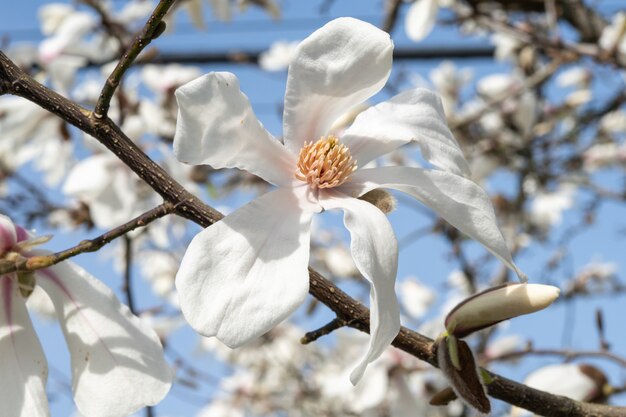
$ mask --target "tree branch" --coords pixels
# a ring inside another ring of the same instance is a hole
[[[175,213],[205,227],[210,225],[221,219],[223,215],[191,194],[143,152],[110,120],[91,117],[91,112],[38,83],[22,71],[0,51],[0,91],[6,89],[9,93],[23,97],[35,103],[94,137],[101,142],[168,202],[175,205]],[[530,388],[492,373],[493,382],[488,386],[488,392],[493,397],[540,414],[556,417],[626,417],[626,408],[583,403]],[[316,271],[309,268],[310,293],[333,311],[339,319],[349,322],[349,326],[364,332],[369,332],[369,309],[348,295]],[[392,345],[436,367],[438,362],[432,351],[432,340],[403,326]]]
[[[93,252],[98,250],[115,239],[125,235],[136,228],[145,226],[151,222],[174,212],[175,206],[168,202],[162,204],[144,213],[130,221],[95,238],[91,240],[84,240],[77,245],[68,249],[48,255],[36,256],[20,259],[16,261],[0,261],[0,276],[19,271],[32,271],[49,267],[56,264],[85,252]]]
[[[150,42],[161,34],[165,28],[162,20],[169,9],[176,0],[161,0],[146,23],[133,42],[128,48],[106,81],[96,104],[95,109],[93,114],[95,118],[100,119],[106,118],[112,97],[126,71],[128,70],[138,55]]]

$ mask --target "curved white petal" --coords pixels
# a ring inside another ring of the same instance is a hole
[[[45,389],[48,374],[46,361],[39,341],[35,333],[23,299],[13,279],[8,276],[0,277],[0,404],[2,415],[20,417],[32,417],[49,416],[48,406]]]
[[[297,155],[305,141],[314,141],[327,134],[334,121],[340,117],[343,113],[377,93],[386,83],[391,70],[393,44],[388,34],[368,23],[351,18],[339,18],[330,22],[305,39],[299,46],[289,67],[286,91],[283,124],[285,146]]]
[[[197,331],[206,336],[215,336],[230,347],[235,347],[263,334],[291,314],[304,300],[308,291],[308,271],[310,228],[313,207],[294,193],[308,189],[304,186],[298,189],[282,188],[269,192],[239,209],[195,236],[188,248],[176,277],[176,283],[182,311],[189,324]]]
[[[368,364],[378,358],[394,339],[400,330],[400,312],[394,288],[397,270],[398,254],[397,241],[390,224],[384,214],[372,204],[345,195],[336,191],[330,190],[320,193],[320,202],[325,209],[344,209],[344,224],[351,234],[351,252],[358,269],[371,284],[370,301],[370,340],[368,352],[351,374],[350,379],[353,384],[357,383],[363,375]]]
[[[419,145],[424,158],[438,168],[460,175],[469,175],[469,167],[459,146],[448,127],[444,111],[439,96],[433,92],[422,88],[418,88],[401,93],[388,100],[366,110],[357,116],[352,126],[348,128],[342,138],[342,142],[350,149],[351,154],[360,168],[375,158],[390,152],[402,145],[415,140]]]
[[[73,390],[76,404],[81,414],[92,417],[119,417],[128,415],[145,406],[157,404],[168,393],[172,379],[172,372],[164,359],[162,346],[155,332],[129,311],[128,307],[121,304],[109,288],[82,269],[72,263],[64,262],[38,272],[37,282],[53,301],[71,355]]]
[[[425,38],[432,30],[436,22],[436,19],[439,8],[439,0],[416,0],[411,6],[406,16],[405,24],[408,38],[417,42]]]
[[[513,262],[510,252],[498,227],[495,215],[489,197],[481,187],[466,178],[443,171],[429,170],[410,167],[382,167],[384,168],[366,169],[355,172],[350,179],[350,183],[344,184],[341,188],[353,195],[360,195],[375,188],[391,188],[407,193],[432,209],[445,220],[465,234],[477,241],[516,272],[521,281],[527,281],[526,277]]]
[[[215,168],[238,168],[246,170],[274,184],[284,185],[292,181],[295,168],[295,158],[267,131],[256,117],[246,96],[240,91],[239,82],[235,75],[227,72],[213,72],[198,78],[175,90],[179,108],[174,143],[174,152],[180,161],[191,164],[207,164]]]

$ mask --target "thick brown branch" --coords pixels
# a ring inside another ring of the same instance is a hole
[[[96,138],[118,157],[168,202],[176,206],[176,213],[204,227],[209,226],[223,217],[219,212],[204,203],[187,191],[144,153],[108,119],[99,120],[90,116],[91,112],[41,85],[25,74],[0,51],[0,92],[4,87],[9,93],[23,97],[37,104]],[[583,417],[602,416],[609,417],[626,416],[626,408],[583,403],[532,389],[497,375],[492,375],[493,381],[488,388],[489,395],[511,404],[526,408],[536,413],[556,417]],[[349,322],[349,326],[365,332],[369,332],[369,310],[337,287],[316,271],[309,268],[310,283],[309,292],[333,311],[339,319]],[[394,341],[393,345],[420,359],[437,366],[436,359],[431,350],[432,340],[418,333],[403,327]]]

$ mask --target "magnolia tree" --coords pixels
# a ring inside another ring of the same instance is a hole
[[[511,2],[417,0],[362,3],[378,17],[369,23],[346,15],[339,2],[323,1],[314,6],[321,25],[299,41],[276,41],[266,52],[173,54],[181,22],[189,21],[205,37],[229,26],[214,20],[246,21],[248,12],[272,26],[290,18],[299,6],[270,0],[210,1],[211,13],[200,0],[129,1],[121,5],[85,0],[43,5],[37,12],[43,39],[37,44],[22,43],[6,32],[0,55],[0,401],[4,416],[32,416],[71,413],[58,398],[71,397],[79,415],[87,417],[148,416],[460,416],[465,415],[626,416],[619,394],[625,390],[623,346],[604,327],[617,318],[598,307],[583,329],[584,343],[543,341],[545,334],[573,330],[573,324],[555,319],[554,307],[589,303],[625,289],[617,274],[617,264],[578,257],[577,244],[608,224],[600,215],[608,203],[616,214],[626,199],[623,181],[625,114],[626,14],[579,0]],[[287,81],[280,103],[282,127],[270,133],[253,111],[254,86],[248,91],[239,87],[252,63],[256,72]],[[59,323],[67,347],[42,347],[36,333],[49,318]],[[443,33],[465,47],[438,51],[427,45]],[[545,326],[507,326],[508,320],[534,312]],[[498,71],[474,69],[451,58],[480,57]],[[101,252],[112,266],[93,261],[77,265],[86,252]],[[439,60],[427,77],[420,74],[419,57]],[[65,348],[69,351],[69,370],[56,365]],[[594,255],[612,252],[596,240]],[[623,312],[612,303],[608,307],[618,318]],[[341,223],[325,212],[341,212]],[[422,249],[408,252],[418,239]]]

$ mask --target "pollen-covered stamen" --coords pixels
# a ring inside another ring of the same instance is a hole
[[[305,142],[299,154],[297,169],[295,173],[296,178],[309,184],[314,188],[331,188],[343,184],[356,169],[356,161],[353,161],[352,157],[348,148],[340,142],[337,137],[331,135],[321,138],[315,142]]]

